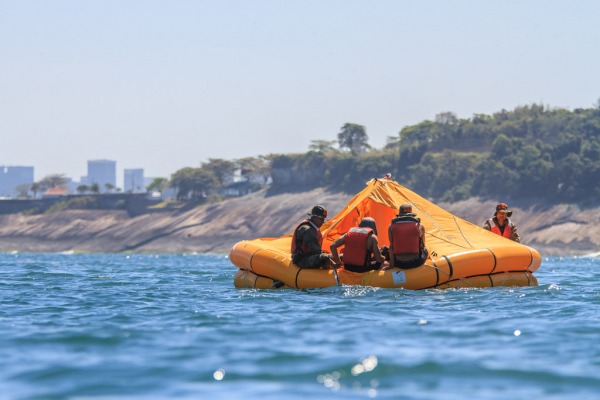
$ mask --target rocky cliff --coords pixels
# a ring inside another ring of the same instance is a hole
[[[351,195],[327,192],[323,189],[315,189],[307,192],[270,195],[265,191],[215,204],[202,205],[191,209],[131,216],[124,210],[71,210],[28,216],[20,214],[0,215],[0,251],[60,252],[65,251],[100,252],[197,253],[211,252],[226,253],[237,241],[262,237],[277,237],[291,232],[294,227],[316,203],[324,204],[333,216],[351,199]],[[517,225],[524,243],[538,249],[543,256],[560,255],[582,255],[600,252],[600,208],[583,210],[571,205],[559,205],[551,206],[510,204],[514,214],[512,218]],[[491,216],[496,203],[475,198],[455,203],[439,205],[461,218],[479,225]]]

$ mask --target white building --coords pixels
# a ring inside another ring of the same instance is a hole
[[[30,166],[0,166],[0,197],[14,197],[17,193],[17,187],[21,185],[29,185],[34,183],[34,167]]]
[[[85,179],[85,184],[89,186],[94,184],[98,184],[99,189],[102,193],[108,191],[107,185],[116,188],[116,161],[106,160],[90,160],[88,163],[88,173]],[[82,176],[82,184],[84,180]]]
[[[124,169],[124,174],[123,189],[125,193],[146,193],[146,187],[144,177],[144,168],[135,168],[133,169]]]

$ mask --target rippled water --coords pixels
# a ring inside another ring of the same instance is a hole
[[[0,254],[0,399],[309,399],[328,398],[351,399],[591,399],[600,397],[600,292],[596,285],[600,278],[600,258],[546,258],[537,274],[539,287],[414,291],[360,287],[337,287],[324,289],[264,291],[234,288],[232,279],[236,269],[224,255],[108,255]]]

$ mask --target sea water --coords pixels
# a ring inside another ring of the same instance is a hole
[[[150,255],[0,254],[0,399],[370,399],[600,399],[600,258],[544,258],[537,276],[540,286],[418,291],[349,286],[307,290],[270,290],[238,289],[233,286],[234,267],[225,255]]]

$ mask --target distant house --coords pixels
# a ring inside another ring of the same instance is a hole
[[[237,183],[242,181],[242,171],[238,166],[232,173],[228,174],[226,174],[223,178],[223,184],[226,186],[230,185],[234,183]]]
[[[55,188],[50,188],[43,193],[42,196],[44,198],[54,198],[68,195],[70,192],[68,188],[64,187],[53,187]]]
[[[239,182],[235,182],[228,185],[224,187],[222,192],[224,197],[238,197],[242,196],[247,195],[261,188],[259,184],[252,182],[244,181]]]

